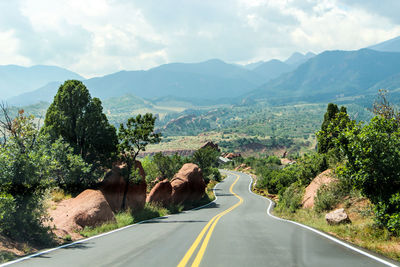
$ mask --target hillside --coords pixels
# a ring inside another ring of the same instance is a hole
[[[278,78],[267,83],[252,92],[247,96],[253,99],[264,99],[271,103],[292,102],[304,101],[311,102],[331,101],[339,98],[351,96],[370,94],[376,94],[376,90],[375,85],[399,73],[400,73],[400,53],[379,52],[367,49],[363,49],[356,51],[327,51],[316,56],[300,66],[294,71],[283,75]]]
[[[183,98],[192,98],[211,99],[238,96],[246,92],[263,83],[263,78],[253,72],[237,66],[225,63],[219,60],[210,60],[205,62],[188,64],[182,63],[176,63],[164,65],[145,71],[123,71],[101,77],[86,80],[85,83],[91,91],[93,95],[104,99],[110,97],[117,96],[129,93],[144,98],[157,98],[167,96],[171,96]]]
[[[379,51],[390,52],[400,52],[400,36],[397,37],[374,45],[367,47],[370,49],[371,49]]]
[[[74,79],[83,80],[84,78],[78,74],[70,71],[66,69],[54,66],[50,66],[38,65],[30,67],[26,67],[14,65],[4,65],[0,67],[0,99],[5,100],[8,98],[37,89],[51,82],[58,81],[64,81],[70,79]]]
[[[253,71],[263,77],[265,81],[268,81],[275,78],[279,77],[281,74],[289,72],[295,69],[294,65],[290,65],[278,60],[270,60],[259,65],[253,69]]]

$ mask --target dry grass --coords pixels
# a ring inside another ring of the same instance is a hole
[[[345,208],[352,222],[351,224],[332,225],[328,225],[325,220],[325,213],[318,213],[310,209],[299,209],[294,213],[284,212],[276,210],[274,212],[275,215],[283,218],[299,222],[330,234],[336,237],[359,246],[371,250],[398,261],[400,261],[400,237],[394,237],[385,229],[380,228],[375,225],[370,209],[371,207],[368,201],[364,199],[347,199],[346,203],[342,203],[338,206]]]

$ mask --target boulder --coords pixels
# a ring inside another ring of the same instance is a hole
[[[337,180],[333,176],[331,168],[319,174],[315,179],[314,177],[313,181],[306,187],[304,196],[303,197],[302,204],[303,208],[313,208],[314,206],[314,199],[316,195],[319,188],[323,185],[327,185]]]
[[[185,202],[186,201],[196,201],[202,198],[205,192],[206,185],[203,176],[201,169],[195,164],[191,163],[186,163],[188,164],[184,164],[177,174],[175,174],[174,178],[171,180],[172,192],[171,196],[172,202],[176,204]]]
[[[79,194],[79,195],[70,202],[71,214],[70,216],[73,221],[82,228],[86,226],[95,226],[100,225],[106,222],[115,222],[115,218],[110,206],[106,200],[103,194],[100,190],[94,190],[88,189]]]
[[[63,238],[69,234],[73,241],[83,237],[77,232],[87,226],[96,226],[108,222],[115,222],[115,218],[111,208],[100,190],[93,190],[89,189],[84,191],[75,198],[63,200],[59,203],[55,203],[48,209],[48,213],[52,220],[45,222],[45,225],[51,228],[53,233],[58,237]]]
[[[123,169],[125,168],[125,164],[115,164],[111,171],[107,173],[105,178],[100,187],[111,208],[115,213],[121,210],[122,203],[126,184],[125,180],[123,176]],[[141,164],[138,160],[135,167],[139,170],[139,173],[142,178],[140,183],[136,184],[130,183],[128,188],[127,195],[126,203],[127,207],[133,210],[143,208],[145,204],[146,200],[146,188],[145,173]]]
[[[232,159],[239,157],[241,157],[241,154],[239,153],[228,153],[224,155],[225,158]]]
[[[146,199],[146,202],[158,203],[164,206],[168,206],[169,205],[171,200],[172,188],[171,184],[168,179],[164,179],[164,180],[158,182],[152,189]]]
[[[348,216],[342,207],[341,209],[337,209],[325,215],[325,218],[328,224],[333,225],[335,225],[343,223],[351,223],[351,222]]]

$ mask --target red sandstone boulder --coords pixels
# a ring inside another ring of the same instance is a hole
[[[172,188],[171,183],[167,180],[169,179],[164,179],[164,180],[157,183],[152,189],[147,197],[146,202],[158,203],[164,205],[162,206],[166,206],[169,205],[171,200]]]
[[[196,201],[202,198],[203,194],[204,196],[206,186],[201,169],[195,164],[191,163],[188,163],[183,165],[179,171],[174,177],[171,181],[172,190],[171,199],[172,197],[172,202],[176,204],[185,202],[186,201]]]
[[[88,189],[79,194],[79,195],[70,202],[70,206],[71,216],[72,220],[78,225],[82,227],[89,226],[96,226],[111,221],[115,222],[115,218],[110,206],[106,200],[102,192],[98,190],[94,190]]]
[[[115,213],[121,210],[122,203],[126,184],[125,180],[123,176],[123,169],[125,168],[125,164],[116,164],[107,174],[100,188],[108,202],[111,208]],[[146,200],[146,187],[145,174],[142,166],[140,162],[136,160],[136,167],[139,171],[139,173],[142,178],[140,183],[135,184],[131,182],[128,188],[127,196],[126,201],[126,207],[133,210],[137,209],[141,209],[144,207]]]
[[[241,154],[239,153],[228,153],[223,156],[224,157],[230,159],[235,159],[233,158],[241,157]]]

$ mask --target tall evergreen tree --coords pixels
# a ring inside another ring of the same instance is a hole
[[[109,166],[112,158],[116,154],[118,141],[115,127],[110,125],[103,111],[100,99],[96,98],[91,98],[89,91],[81,81],[73,80],[69,80],[60,86],[53,102],[48,109],[45,118],[43,130],[51,135],[52,140],[57,140],[60,136],[73,147],[75,153],[81,155],[86,162],[92,164],[94,168],[101,166]]]

